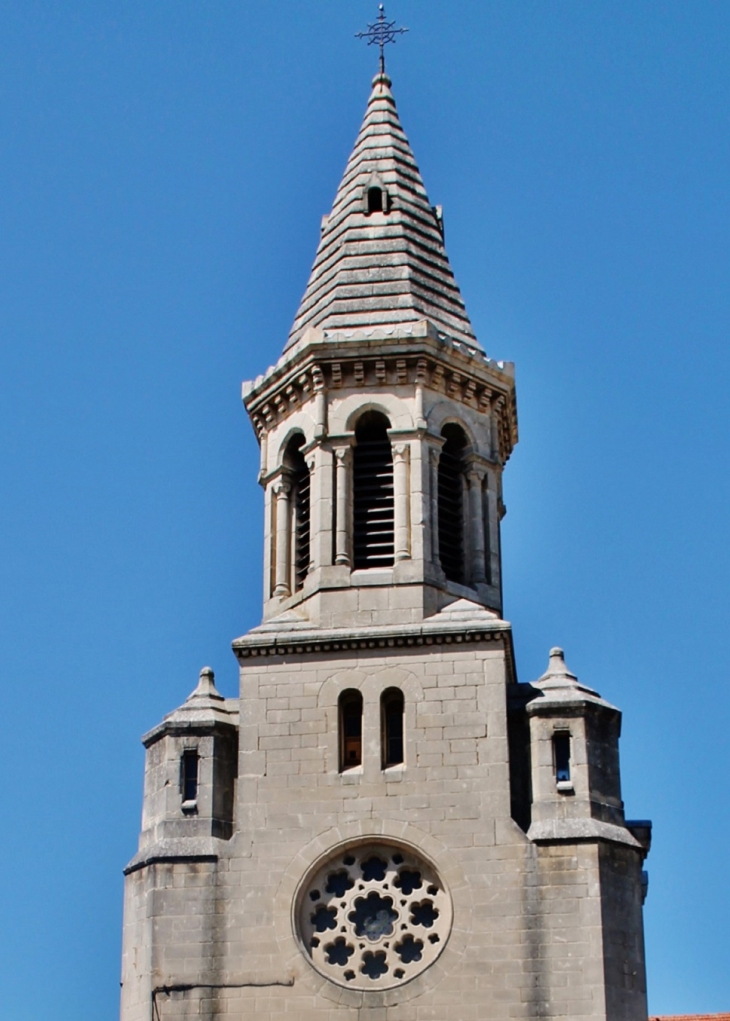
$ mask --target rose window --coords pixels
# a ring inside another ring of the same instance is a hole
[[[409,980],[423,971],[439,956],[449,935],[451,924],[451,904],[449,896],[433,867],[409,851],[389,845],[370,845],[342,851],[318,868],[303,888],[298,915],[300,937],[316,969],[336,983],[356,989],[385,989]]]

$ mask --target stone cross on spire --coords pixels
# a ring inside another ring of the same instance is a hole
[[[403,27],[395,28],[395,21],[388,22],[385,17],[384,4],[379,4],[379,17],[374,24],[369,23],[367,32],[356,32],[356,38],[366,38],[369,45],[378,45],[380,49],[380,73],[384,75],[385,67],[384,48],[386,44],[396,42],[396,35],[405,33],[409,30]]]

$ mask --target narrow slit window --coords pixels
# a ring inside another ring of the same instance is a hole
[[[193,803],[197,801],[198,787],[198,778],[199,756],[197,750],[188,750],[183,752],[181,763],[181,791],[183,803]]]
[[[570,735],[569,731],[558,731],[553,736],[553,751],[556,783],[561,783],[570,782],[571,778],[571,758]]]
[[[368,205],[368,213],[379,212],[383,212],[383,195],[381,187],[374,186],[369,188],[368,189],[367,197]]]
[[[382,764],[384,769],[404,762],[404,697],[401,691],[397,689],[387,689],[381,697]]]
[[[394,561],[394,504],[392,448],[388,434],[389,423],[387,418],[379,412],[370,411],[362,415],[357,424],[355,432],[356,439],[353,455],[354,568],[361,569],[392,566]]]
[[[340,772],[362,765],[362,729],[363,699],[359,691],[351,690],[341,693],[339,704]]]

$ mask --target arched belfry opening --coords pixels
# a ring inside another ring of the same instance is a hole
[[[284,466],[289,476],[291,487],[291,541],[292,561],[291,566],[292,588],[295,592],[301,589],[309,569],[310,559],[310,474],[302,450],[306,440],[302,433],[298,433],[289,440],[284,457]]]
[[[467,439],[461,427],[449,422],[442,430],[441,436],[445,441],[441,450],[438,469],[438,531],[440,564],[448,580],[461,584],[465,584],[465,564],[466,558],[465,541],[464,506],[465,472],[464,455],[467,445]]]
[[[361,416],[356,425],[353,458],[353,548],[355,569],[393,566],[394,560],[394,511],[393,460],[391,444],[388,434],[390,423],[384,414],[376,411],[368,411]]]

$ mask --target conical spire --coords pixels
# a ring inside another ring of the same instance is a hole
[[[550,648],[548,669],[534,684],[538,688],[554,697],[572,698],[580,694],[588,695],[600,699],[598,693],[586,685],[581,683],[573,672],[569,670],[565,662],[563,649],[559,647]]]
[[[315,326],[328,331],[350,330],[428,320],[449,336],[477,344],[466,310],[444,249],[440,213],[430,205],[420,173],[398,117],[388,75],[381,73],[374,78],[372,91],[362,125],[335,199],[331,215],[323,220],[322,234],[310,278],[291,331],[287,348],[297,341],[307,328]]]

